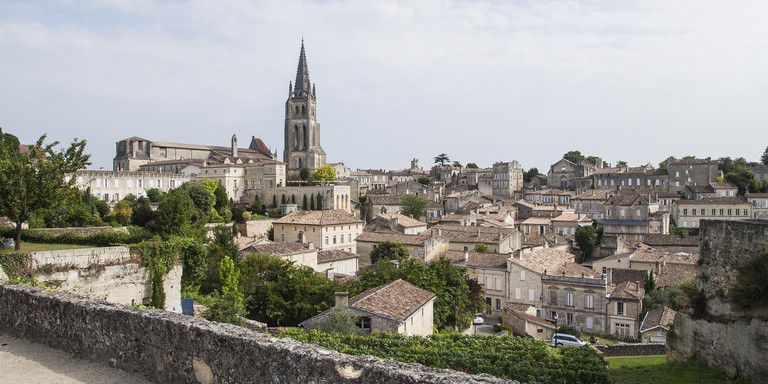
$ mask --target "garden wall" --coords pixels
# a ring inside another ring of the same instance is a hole
[[[100,233],[107,232],[122,232],[127,233],[128,231],[127,227],[98,226],[100,227],[74,227],[52,228],[37,228],[32,230],[36,232],[46,233],[52,235],[60,235],[68,233],[72,233],[84,236],[88,236]]]
[[[0,332],[24,338],[72,353],[77,356],[130,371],[140,372],[156,383],[270,383],[293,384],[319,383],[372,384],[396,383],[401,384],[431,383],[452,384],[465,383],[478,384],[515,383],[484,375],[472,376],[453,371],[427,368],[417,364],[409,364],[369,357],[347,355],[289,339],[278,339],[229,324],[221,324],[163,311],[142,311],[138,309],[88,301],[59,292],[48,292],[28,286],[0,286]]]
[[[596,346],[597,349],[602,352],[604,356],[608,357],[617,356],[640,356],[663,355],[667,355],[667,349],[665,344],[627,344],[624,345]]]

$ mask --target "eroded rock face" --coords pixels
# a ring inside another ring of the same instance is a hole
[[[460,383],[479,384],[517,383],[483,375],[469,375],[453,371],[433,369],[416,364],[403,363],[371,357],[347,355],[289,339],[279,339],[229,324],[221,324],[164,311],[146,311],[73,297],[61,292],[47,292],[37,288],[22,286],[0,286],[0,331],[58,348],[82,357],[130,371],[141,372],[156,383],[266,383],[299,384],[321,383],[328,384],[382,384],[387,383],[408,384],[425,383],[456,384]]]
[[[730,376],[743,376],[755,383],[764,382],[768,374],[768,321],[756,319],[746,320],[724,323],[692,319],[686,314],[678,313],[673,324],[673,332],[667,335],[671,359],[681,359],[698,358],[710,366],[720,368]]]

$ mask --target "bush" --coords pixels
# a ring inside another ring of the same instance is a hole
[[[730,292],[731,299],[742,309],[759,309],[768,307],[768,295],[764,295],[768,288],[768,253],[763,253],[741,266],[737,268],[737,280],[735,285]]]
[[[562,333],[572,335],[578,338],[581,334],[581,330],[575,327],[567,325],[562,325],[557,329],[556,333]]]
[[[73,232],[69,232],[61,234],[54,234],[42,231],[30,230],[23,230],[21,234],[22,241],[33,243],[73,244],[100,247],[105,246],[135,244],[151,238],[151,234],[141,228],[135,227],[130,227],[128,233],[117,231],[106,231],[89,235],[83,235]],[[13,233],[12,229],[0,229],[0,236],[5,237],[13,237]]]
[[[443,369],[452,369],[474,374],[486,373],[504,379],[510,379],[528,383],[547,383],[606,384],[610,382],[604,361],[597,352],[588,347],[552,349],[547,346],[545,342],[533,339],[514,336],[491,337],[485,336],[468,336],[455,333],[439,333],[426,338],[405,336],[394,334],[374,333],[369,336],[332,334],[315,331],[306,333],[299,330],[289,330],[283,332],[278,336],[287,337],[354,355],[371,355],[406,362],[420,363],[426,366]]]

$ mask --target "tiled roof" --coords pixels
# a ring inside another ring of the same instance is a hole
[[[641,204],[645,205],[649,204],[647,198],[643,195],[635,193],[619,193],[609,197],[608,201],[613,202],[617,205],[624,206],[629,206],[635,203],[639,199],[641,200]]]
[[[375,243],[388,242],[394,242],[406,245],[420,246],[424,244],[424,241],[432,235],[432,231],[426,231],[417,235],[409,235],[393,232],[371,232],[363,231],[356,239],[357,242],[371,242]]]
[[[520,225],[551,225],[551,223],[552,219],[548,218],[538,217],[531,217],[527,219],[520,223]]]
[[[544,249],[539,249],[524,253],[519,258],[515,257],[511,258],[511,262],[540,274],[559,275],[565,274],[567,276],[580,276],[582,275],[590,277],[594,276],[594,271],[578,264],[574,262],[574,255],[563,251],[552,248],[546,248]]]
[[[650,246],[669,246],[692,247],[698,247],[699,243],[699,239],[698,236],[684,236],[672,235],[650,234],[645,236],[643,243]]]
[[[610,294],[611,299],[619,299],[640,300],[644,297],[645,289],[637,282],[630,282],[629,281],[620,283],[613,288]]]
[[[346,211],[340,210],[322,210],[318,211],[301,211],[293,212],[273,222],[277,224],[294,224],[317,225],[357,224],[362,223],[362,221]]]
[[[436,296],[433,293],[415,286],[401,279],[398,279],[391,283],[367,290],[350,299],[349,306],[353,308],[398,321],[404,321]]]
[[[572,196],[572,200],[595,200],[602,201],[606,200],[606,199],[615,192],[613,190],[603,189],[589,189],[580,194],[577,195],[573,197]]]
[[[357,254],[348,252],[341,250],[323,250],[318,252],[318,263],[327,263],[335,261],[350,259],[359,257]]]
[[[380,217],[386,220],[396,220],[398,224],[404,227],[408,228],[413,227],[425,226],[428,224],[412,218],[401,214],[378,214],[377,217]]]
[[[693,191],[695,193],[714,193],[714,189],[712,186],[708,185],[688,185],[687,184],[686,189]]]
[[[373,205],[398,205],[396,206],[402,205],[402,195],[386,195],[368,194],[367,198],[369,202]]]
[[[309,244],[296,242],[272,242],[274,243],[258,244],[251,245],[239,251],[242,253],[262,253],[277,256],[285,256],[311,252]]]
[[[710,184],[713,189],[737,189],[738,187],[734,184],[728,181],[723,181],[725,182],[711,182]]]
[[[628,258],[632,261],[639,262],[658,262],[663,261],[667,263],[692,264],[697,264],[700,257],[699,251],[681,252],[673,252],[645,245],[641,245],[636,249],[628,252],[612,255],[599,260],[602,261],[609,261],[624,258]]]
[[[697,200],[681,200],[677,201],[678,206],[679,205],[738,205],[749,204],[746,199],[746,198],[742,196],[736,197],[720,197],[708,198]]]
[[[677,312],[666,306],[661,306],[663,307],[656,308],[648,312],[645,316],[640,327],[640,332],[645,332],[657,327],[661,327],[668,330],[671,326]]]
[[[507,265],[507,261],[510,257],[510,255],[506,254],[471,252],[453,251],[448,251],[445,258],[447,258],[456,264],[469,267],[488,268],[506,270]],[[468,257],[466,261],[464,260],[465,256]]]
[[[515,228],[488,227],[474,226],[462,226],[446,224],[439,224],[432,227],[432,230],[438,230],[441,236],[446,238],[450,241],[464,243],[469,242],[498,244],[511,235],[518,232]]]
[[[510,308],[508,308],[509,313],[521,319],[526,321],[537,325],[554,330],[558,328],[555,325],[545,319],[536,316],[523,311],[518,310]]]
[[[750,198],[768,198],[768,193],[750,193],[745,197]]]
[[[639,281],[644,288],[644,286],[646,277],[648,272],[643,269],[634,269],[610,268],[609,284],[617,284],[628,281]]]
[[[587,223],[591,223],[592,219],[585,214],[580,214],[569,212],[564,212],[559,216],[550,220],[555,221],[574,222]]]

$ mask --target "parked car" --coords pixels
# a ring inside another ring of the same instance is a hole
[[[484,319],[480,314],[476,314],[472,322],[474,326],[475,325],[480,325],[484,324]]]
[[[587,345],[587,343],[578,339],[578,338],[572,335],[559,333],[555,333],[552,337],[549,343],[549,346],[554,347],[578,347]]]

